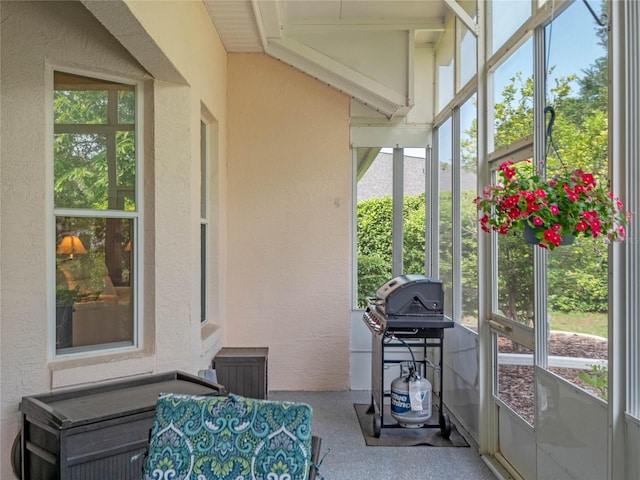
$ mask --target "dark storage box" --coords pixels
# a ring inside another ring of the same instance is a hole
[[[216,371],[217,381],[225,387],[227,392],[258,399],[267,399],[268,392],[267,377],[268,348],[264,347],[255,348],[233,347],[225,347],[220,350],[212,362]]]
[[[23,397],[19,407],[22,414],[22,479],[45,480],[53,479],[68,480],[113,480],[140,479],[142,474],[143,456],[147,448],[157,400],[159,393],[164,392],[211,396],[225,394],[224,387],[182,372],[170,372],[116,382],[46,394]]]

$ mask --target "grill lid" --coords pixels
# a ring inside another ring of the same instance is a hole
[[[413,274],[408,274],[393,278],[380,287],[376,293],[377,298],[376,305],[386,316],[443,315],[444,295],[442,280],[430,278],[423,275]]]

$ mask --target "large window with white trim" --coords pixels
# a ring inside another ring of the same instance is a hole
[[[54,76],[53,109],[54,121],[53,156],[53,213],[55,220],[55,353],[60,354],[133,345],[137,342],[135,285],[138,281],[135,261],[139,207],[136,189],[138,170],[136,139],[136,85],[55,71]]]

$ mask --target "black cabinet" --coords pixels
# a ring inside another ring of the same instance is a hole
[[[228,392],[248,397],[260,399],[267,399],[268,395],[267,375],[268,353],[268,347],[226,347],[221,349],[215,357],[213,363],[217,376],[217,381],[224,386]]]
[[[58,480],[112,480],[141,479],[143,456],[147,448],[158,396],[160,392],[200,395],[220,395],[225,393],[224,387],[182,372],[170,372],[83,388],[71,389],[59,392],[23,397],[19,407],[22,414],[21,455],[22,479],[45,480],[53,479]]]

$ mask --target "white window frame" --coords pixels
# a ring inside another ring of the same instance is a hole
[[[201,118],[200,123],[200,177],[201,181],[200,198],[200,219],[199,226],[200,248],[200,310],[200,322],[202,326],[209,321],[209,301],[207,293],[209,286],[210,262],[210,237],[209,216],[210,212],[209,201],[209,183],[210,161],[209,151],[210,145],[210,138],[209,125],[205,118]]]
[[[142,294],[144,290],[144,277],[141,246],[144,245],[144,229],[142,223],[144,207],[144,199],[142,194],[144,157],[143,144],[143,109],[144,85],[142,81],[112,75],[105,73],[72,68],[61,65],[47,64],[45,68],[46,80],[46,130],[49,143],[47,150],[46,193],[49,216],[47,236],[48,293],[47,297],[48,327],[48,356],[52,359],[67,359],[94,355],[117,351],[123,352],[141,349],[144,337]],[[55,133],[54,116],[54,72],[64,73],[131,85],[135,88],[135,148],[136,166],[134,194],[136,207],[136,211],[54,208],[54,137]],[[122,218],[131,219],[133,223],[133,241],[130,249],[134,257],[132,264],[134,271],[134,277],[131,287],[131,299],[134,303],[132,341],[130,345],[121,346],[97,345],[90,345],[72,352],[56,352],[56,309],[55,228],[57,216],[66,216],[100,218]]]

